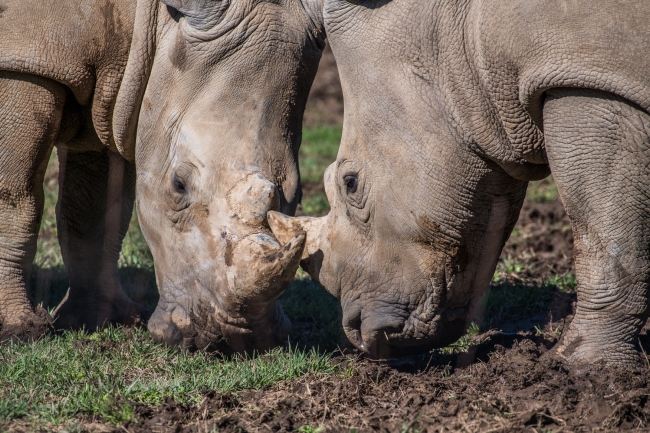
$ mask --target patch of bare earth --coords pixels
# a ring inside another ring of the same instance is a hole
[[[322,427],[322,431],[379,431],[386,432],[409,431],[435,432],[452,431],[479,432],[603,431],[645,429],[650,412],[648,385],[650,373],[647,369],[641,371],[615,370],[598,366],[581,371],[570,371],[545,353],[554,342],[540,337],[498,336],[479,347],[476,362],[466,367],[454,368],[455,359],[440,357],[420,357],[393,364],[343,358],[336,359],[349,369],[348,377],[304,377],[299,382],[279,385],[264,390],[240,392],[236,395],[207,393],[203,402],[191,408],[169,401],[154,410],[144,407],[139,409],[140,423],[123,426],[128,431],[192,432],[209,431],[294,431],[305,426]]]
[[[542,278],[554,275],[565,275],[573,270],[573,238],[569,219],[560,200],[556,199],[548,202],[540,203],[526,201],[522,207],[516,228],[507,243],[501,255],[501,259],[515,258],[525,265],[527,275],[537,278]]]
[[[298,431],[344,432],[355,431],[406,432],[543,432],[646,431],[650,426],[650,369],[617,369],[600,366],[571,370],[553,358],[551,351],[562,328],[571,320],[575,296],[555,290],[548,310],[539,316],[537,324],[542,333],[531,331],[531,323],[524,321],[508,324],[514,332],[491,331],[471,338],[480,343],[465,353],[451,355],[439,353],[382,362],[371,361],[354,355],[341,356],[332,360],[340,365],[339,373],[326,376],[307,376],[294,383],[282,383],[264,389],[220,394],[206,391],[204,400],[198,405],[182,406],[170,399],[156,408],[141,406],[135,410],[140,421],[122,426],[115,431],[143,432],[147,431],[168,432],[275,432]],[[517,236],[507,244],[503,257],[517,256],[537,278],[571,272],[572,237],[560,201],[544,203],[526,203],[521,213]],[[640,338],[644,346],[648,346],[650,338],[645,331]]]

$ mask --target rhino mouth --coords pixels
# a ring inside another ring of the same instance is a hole
[[[284,313],[280,304],[276,302],[261,320],[251,321],[244,319],[231,317],[221,308],[208,301],[202,301],[191,307],[187,308],[177,303],[160,304],[148,322],[148,328],[155,341],[187,350],[203,350],[225,354],[242,353],[251,353],[255,351],[264,351],[281,344],[285,341],[290,329],[290,322]]]
[[[282,245],[270,234],[259,229],[255,232],[239,235],[222,232],[223,248],[215,249],[217,255],[223,253],[223,257],[218,257],[204,266],[198,266],[191,272],[187,272],[187,266],[176,267],[169,275],[159,275],[160,301],[148,324],[149,330],[156,341],[192,350],[214,349],[224,353],[260,351],[282,344],[289,332],[290,324],[283,312],[278,300],[296,273],[305,243],[305,232],[299,233]]]
[[[353,309],[351,314],[344,313],[343,324],[344,332],[351,343],[361,351],[373,358],[384,359],[417,355],[429,352],[434,349],[447,346],[458,340],[463,334],[466,328],[467,306],[453,309],[441,310],[432,315],[427,322],[418,320],[412,314],[406,319],[376,314],[362,321],[360,309]]]

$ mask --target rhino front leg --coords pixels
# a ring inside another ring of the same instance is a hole
[[[45,170],[60,123],[65,99],[65,89],[58,83],[36,76],[0,71],[0,341],[16,338],[27,338],[39,336],[48,329],[50,320],[46,310],[32,305],[26,290],[32,263],[36,250],[36,244],[43,207],[43,179]]]
[[[576,315],[564,336],[557,353],[571,363],[591,363],[603,361],[609,364],[629,365],[640,362],[636,339],[648,316],[648,287],[650,273],[650,116],[637,106],[608,93],[577,89],[563,89],[549,92],[544,107],[544,127],[548,158],[559,192],[572,223],[575,241],[575,265],[578,284],[578,299]]]
[[[55,327],[60,328],[84,328],[92,330],[109,323],[134,324],[139,320],[140,309],[124,292],[118,280],[117,263],[123,239],[126,233],[133,209],[135,185],[135,167],[118,154],[108,150],[79,152],[63,149],[59,149],[60,174],[59,199],[57,206],[57,221],[60,246],[70,281],[70,287],[65,298],[55,311]]]

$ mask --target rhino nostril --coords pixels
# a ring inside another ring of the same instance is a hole
[[[343,327],[347,337],[353,345],[363,352],[368,353],[368,348],[362,337],[361,330],[361,309],[356,309],[350,314],[345,316],[343,320]]]
[[[391,340],[397,335],[401,334],[405,321],[401,318],[388,315],[381,313],[375,313],[364,319],[361,325],[361,337],[366,345],[367,353],[375,358],[384,359],[392,357],[396,355],[392,350]]]
[[[173,346],[182,346],[183,336],[181,331],[172,319],[172,315],[159,306],[158,306],[149,320],[148,324],[148,328],[155,341],[159,343],[164,343]]]

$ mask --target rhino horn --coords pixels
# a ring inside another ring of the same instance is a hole
[[[300,231],[281,246],[272,236],[262,233],[252,234],[241,240],[233,250],[232,265],[228,272],[229,285],[236,299],[235,305],[239,307],[238,314],[249,319],[260,319],[254,315],[268,311],[267,307],[276,301],[294,277],[299,265],[305,244],[305,233]]]
[[[322,261],[323,253],[321,249],[321,241],[323,229],[326,223],[326,217],[321,217],[317,218],[311,217],[289,217],[278,212],[271,211],[267,213],[268,223],[275,237],[281,242],[285,240],[290,239],[297,233],[306,233],[306,244],[302,254],[302,259],[301,266],[314,278],[318,279],[320,267]]]

